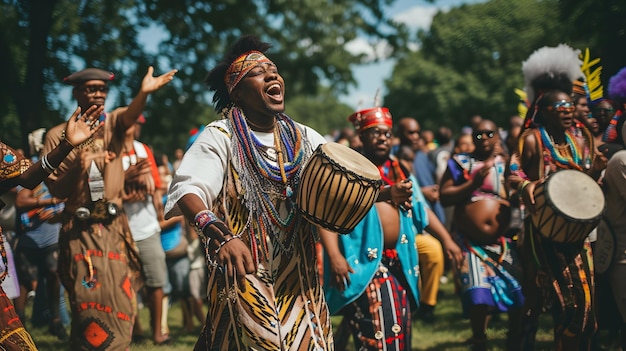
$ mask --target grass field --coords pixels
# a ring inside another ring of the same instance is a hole
[[[462,316],[460,302],[453,290],[453,284],[449,282],[441,286],[439,303],[436,309],[436,320],[434,324],[428,324],[418,321],[413,324],[412,344],[413,350],[428,351],[451,350],[469,350],[469,345],[465,342],[470,338],[469,321]],[[151,341],[131,345],[131,350],[138,351],[170,350],[175,351],[188,351],[193,349],[200,327],[192,334],[186,334],[182,328],[181,308],[176,302],[169,311],[169,325],[175,341],[173,345],[156,347]],[[491,320],[487,334],[489,350],[504,350],[507,325],[507,316],[503,314]],[[67,343],[60,342],[54,337],[48,334],[46,328],[32,328],[27,322],[27,327],[40,350],[44,351],[53,350],[57,351],[68,350]],[[540,330],[537,336],[537,350],[552,350],[551,318],[547,315],[543,315],[540,320]],[[145,336],[148,337],[149,315],[147,308],[142,308],[140,312],[141,321],[145,331]],[[333,324],[337,325],[340,321],[339,317],[333,317]],[[345,351],[355,351],[353,345],[349,344]],[[619,348],[606,347],[601,350],[619,350]],[[602,339],[603,344],[609,343]]]

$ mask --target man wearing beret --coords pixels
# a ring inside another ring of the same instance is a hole
[[[153,68],[149,67],[137,95],[129,105],[102,114],[100,119],[105,125],[88,141],[78,146],[47,182],[52,196],[67,199],[59,239],[60,254],[58,271],[61,280],[69,294],[72,313],[72,321],[69,350],[124,350],[129,348],[136,311],[136,289],[141,269],[134,243],[129,229],[127,217],[123,211],[122,200],[124,193],[124,172],[121,158],[126,130],[133,125],[144,109],[149,94],[159,89],[171,81],[177,71],[173,70],[158,77],[153,77]],[[104,106],[108,91],[107,83],[115,78],[113,73],[95,68],[88,68],[64,78],[64,82],[73,86],[73,96],[83,111],[94,105]],[[44,152],[48,152],[63,140],[65,134],[62,125],[51,129],[46,136]]]

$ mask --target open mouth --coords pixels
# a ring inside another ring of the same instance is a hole
[[[278,84],[272,84],[266,91],[266,93],[273,101],[278,103],[282,102],[282,90],[280,85]]]

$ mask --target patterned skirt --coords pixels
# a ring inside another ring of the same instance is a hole
[[[69,295],[72,313],[72,320],[69,350],[129,350],[136,311],[136,289],[141,271],[138,257],[128,225],[126,215],[123,214],[107,222],[101,223],[82,222],[71,217],[67,218],[62,227],[59,237],[59,276]]]
[[[524,303],[521,285],[522,272],[517,249],[511,239],[501,237],[498,244],[481,245],[473,244],[468,239],[458,242],[464,253],[464,258],[460,270],[456,270],[455,277],[462,293],[463,314],[467,315],[469,306],[478,305],[487,305],[491,312],[506,312],[514,308],[520,308]],[[462,238],[462,233],[457,236]]]

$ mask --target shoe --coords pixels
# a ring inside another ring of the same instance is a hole
[[[428,305],[424,303],[421,303],[420,306],[418,313],[418,319],[420,319],[426,323],[428,324],[432,324],[435,322],[435,318],[434,311],[435,306]]]
[[[174,341],[174,339],[168,336],[166,339],[158,343],[156,341],[155,344],[157,346],[169,346],[173,345]]]
[[[65,341],[69,340],[69,337],[65,328],[61,322],[59,321],[55,321],[57,322],[53,322],[49,328],[49,333],[57,337],[60,341]]]
[[[140,334],[134,334],[136,335],[132,335],[132,337],[131,342],[135,344],[139,344],[144,343],[147,339],[148,338]]]

